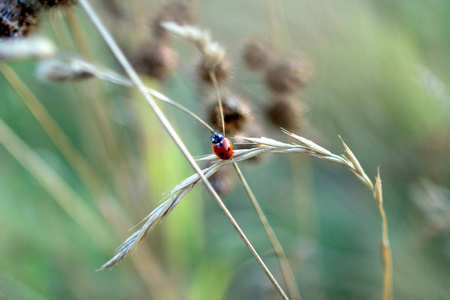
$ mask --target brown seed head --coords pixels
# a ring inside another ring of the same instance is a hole
[[[298,99],[294,96],[284,95],[286,96],[279,95],[275,95],[272,102],[266,109],[266,116],[274,126],[278,127],[282,127],[288,130],[293,131],[299,130],[302,119],[303,114],[305,110],[305,105]]]
[[[290,93],[294,92],[303,87],[304,83],[308,79],[310,70],[310,64],[304,59],[297,57],[290,57],[274,63],[270,66],[266,73],[265,81],[268,88],[276,93]]]
[[[253,119],[253,115],[250,107],[246,101],[234,95],[224,95],[221,97],[224,116],[225,125],[226,133],[231,135],[235,135],[243,130],[246,126]],[[222,130],[222,120],[220,112],[220,109],[217,97],[213,97],[211,102],[206,109],[209,122],[215,128]]]
[[[230,78],[231,70],[231,64],[229,59],[225,56],[217,65],[212,68],[202,60],[198,63],[197,71],[198,75],[202,82],[213,85],[213,81],[211,77],[210,72],[214,74],[218,83],[221,84],[225,82]]]
[[[267,42],[261,39],[257,38],[251,38],[246,41],[244,47],[242,56],[245,63],[248,68],[255,71],[257,70],[261,70],[267,67],[272,59],[275,51]]]
[[[143,73],[147,75],[155,78],[159,80],[163,80],[175,70],[178,64],[178,55],[176,51],[168,45],[159,41],[150,41],[142,46],[137,56],[136,61],[137,68]]]
[[[196,17],[196,13],[194,7],[187,3],[173,2],[167,4],[162,7],[160,11],[157,15],[152,22],[152,26],[153,34],[155,38],[164,39],[168,38],[169,34],[165,28],[160,25],[163,22],[174,22],[180,25],[186,24],[190,24],[194,21]]]
[[[36,27],[38,23],[38,19],[39,7],[35,5],[29,4],[23,1],[15,0],[2,0],[0,3],[0,37],[20,37],[29,35]]]

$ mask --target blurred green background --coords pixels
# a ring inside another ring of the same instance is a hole
[[[0,163],[0,299],[276,299],[272,286],[209,194],[199,186],[155,229],[133,255],[111,271],[94,272],[113,256],[115,248],[131,234],[129,230],[158,205],[161,195],[193,172],[151,111],[135,92],[95,80],[78,83],[50,83],[39,81],[33,73],[38,61],[2,62],[13,70],[36,97],[88,163],[80,166],[80,156],[65,157],[33,115],[43,115],[36,105],[30,110],[3,74],[0,78],[0,117],[15,134],[1,130]],[[211,30],[214,38],[226,48],[233,62],[232,90],[250,99],[264,136],[284,141],[290,140],[266,121],[260,112],[269,99],[261,75],[245,70],[240,57],[243,44],[248,36],[259,36],[271,41],[282,53],[301,52],[314,63],[313,76],[298,96],[308,107],[300,134],[337,154],[344,153],[339,134],[353,151],[369,176],[374,178],[380,165],[394,264],[394,299],[450,299],[450,263],[450,98],[446,85],[450,80],[449,1],[389,1],[385,0],[341,1],[216,1],[193,1],[199,26]],[[381,299],[383,271],[379,251],[381,220],[370,192],[344,167],[301,155],[278,154],[269,156],[259,164],[243,163],[241,167],[287,254],[303,299]],[[94,3],[107,25],[129,54],[149,31],[148,23],[165,1],[119,3],[119,9],[134,22],[117,21],[109,4]],[[201,115],[203,110],[192,71],[198,55],[193,46],[175,39],[173,44],[180,54],[180,66],[164,85],[148,79],[149,84]],[[238,182],[224,201],[277,278],[281,277],[273,250],[242,186]],[[210,153],[209,132],[174,108],[160,104],[194,156]],[[63,52],[84,57],[75,47],[73,29],[64,12],[53,11],[44,15],[39,34],[52,38]],[[75,7],[71,14],[87,43],[91,61],[116,70],[121,70],[80,8]]]

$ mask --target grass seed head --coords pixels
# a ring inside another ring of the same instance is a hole
[[[241,98],[231,94],[226,94],[221,97],[224,117],[226,132],[231,135],[235,135],[245,129],[246,125],[252,121],[253,115],[250,107],[246,101]],[[213,96],[211,102],[206,109],[209,122],[215,128],[222,130],[222,120],[218,100],[216,96]]]
[[[274,126],[279,127],[285,128],[292,131],[299,131],[305,108],[304,104],[298,99],[294,96],[288,95],[275,95],[272,102],[266,109],[266,115],[269,120]]]
[[[305,82],[308,78],[310,74],[310,65],[305,59],[297,57],[289,57],[276,62],[271,65],[268,69],[266,73],[265,81],[267,88],[275,93],[281,93],[285,94],[288,93],[292,93],[298,90],[303,87]]]
[[[270,63],[273,58],[274,53],[274,49],[270,45],[270,44],[263,40],[258,38],[250,38],[245,43],[242,55],[244,61],[246,65],[249,69],[254,71],[261,70],[265,69]]]
[[[177,52],[171,47],[165,43],[158,41],[150,41],[142,46],[137,55],[136,64],[137,68],[143,73],[147,75],[155,78],[162,81],[166,79],[170,74],[174,72],[178,65],[179,58]]]
[[[40,6],[33,4],[28,3],[24,1],[14,0],[2,0],[0,3],[0,38],[2,37],[11,38],[27,36],[36,29],[39,19]]]
[[[157,15],[152,22],[152,28],[153,34],[155,38],[164,39],[168,39],[169,35],[168,31],[160,24],[163,22],[174,22],[180,25],[187,24],[191,24],[195,20],[196,16],[196,12],[194,8],[191,4],[185,3],[176,2],[172,2],[167,4],[162,7],[160,11]]]
[[[231,64],[229,59],[225,56],[218,64],[212,67],[209,63],[207,63],[202,59],[199,63],[197,69],[197,73],[201,81],[202,82],[213,86],[213,81],[211,77],[210,72],[214,74],[218,84],[222,84],[227,81],[230,77],[231,71]]]

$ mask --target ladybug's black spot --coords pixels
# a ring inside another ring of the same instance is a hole
[[[224,152],[220,152],[219,155],[222,155],[220,156],[224,155]]]
[[[230,151],[230,147],[228,147],[227,151]]]

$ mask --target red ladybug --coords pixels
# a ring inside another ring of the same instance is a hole
[[[233,154],[233,146],[229,139],[225,137],[221,134],[214,132],[213,132],[211,136],[212,146],[213,152],[220,158],[224,160],[227,160],[231,158]]]

